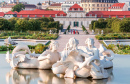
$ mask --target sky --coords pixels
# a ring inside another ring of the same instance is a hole
[[[20,0],[20,1],[25,1],[31,4],[37,4],[39,2],[47,1],[47,0]],[[65,1],[65,0],[51,0],[51,1],[57,1],[57,2]],[[125,2],[125,1],[129,1],[129,0],[118,0],[119,2]],[[9,0],[0,0],[0,1],[9,1]],[[49,0],[48,0],[49,1]]]

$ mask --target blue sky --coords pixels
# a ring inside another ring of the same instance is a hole
[[[25,1],[31,4],[37,4],[39,2],[46,1],[48,0],[19,0],[21,1]],[[117,1],[122,2],[128,1],[130,0],[119,0]],[[52,1],[56,1],[60,2],[61,1],[65,1],[63,0],[50,0]],[[8,0],[0,0],[1,1],[10,1]]]

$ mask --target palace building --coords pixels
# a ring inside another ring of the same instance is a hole
[[[71,6],[67,12],[68,13],[66,13],[62,11],[46,10],[37,9],[35,10],[24,10],[20,11],[17,15],[18,18],[24,18],[29,17],[27,18],[32,18],[36,19],[34,18],[49,17],[53,17],[55,21],[59,21],[62,25],[63,23],[63,28],[66,29],[70,24],[71,28],[81,28],[82,26],[82,25],[86,27],[89,27],[89,24],[91,24],[91,21],[96,20],[98,20],[100,18],[114,18],[112,17],[121,19],[124,18],[130,18],[130,11],[91,11],[88,13],[86,13],[80,5],[76,4],[72,5],[74,6]]]
[[[81,4],[80,4],[83,8],[85,12],[94,11],[108,11],[108,8],[112,6],[114,3],[118,3],[118,0],[81,0]]]
[[[78,28],[82,27],[83,24],[85,27],[89,27],[89,23],[90,24],[92,20],[96,20],[96,18],[90,18],[86,17],[86,13],[85,12],[81,6],[77,4],[75,4],[71,7],[70,7],[68,11],[66,16],[62,17],[64,16],[55,17],[54,19],[56,20],[54,21],[58,21],[64,25],[64,28],[67,28],[70,24],[71,28]]]

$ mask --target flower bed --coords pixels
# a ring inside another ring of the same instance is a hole
[[[106,46],[106,48],[111,50],[116,54],[130,54],[130,46],[128,45],[120,45],[108,44],[110,45]]]
[[[57,39],[58,38],[58,34],[50,34],[43,32],[39,31],[35,32],[30,31],[26,32],[15,32],[11,31],[7,31],[5,32],[1,32],[0,35],[0,39],[5,39],[9,37],[9,36],[13,39],[31,39],[44,40],[48,40]]]
[[[130,33],[123,34],[117,33],[119,34],[114,33],[116,34],[106,34],[100,35],[102,34],[94,36],[97,38],[95,39],[101,40],[105,40],[118,39],[130,39]]]
[[[34,45],[36,46],[32,45],[28,45],[28,46],[32,53],[33,52],[35,51],[36,54],[40,54],[45,51],[48,47],[50,43],[49,41],[46,45],[40,44]],[[5,54],[5,51],[9,51],[8,50],[12,51],[16,46],[8,45],[10,46],[0,46],[0,52],[1,54]]]

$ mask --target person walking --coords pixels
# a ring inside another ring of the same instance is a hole
[[[71,33],[72,35],[72,31],[71,29]]]

